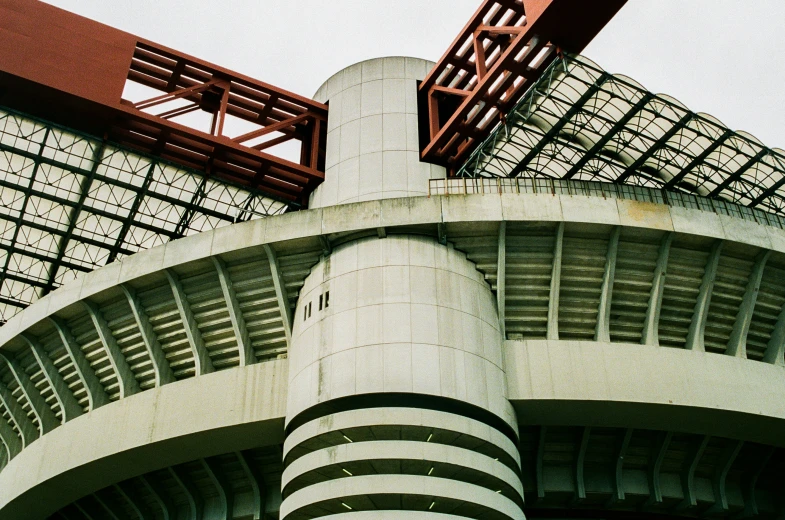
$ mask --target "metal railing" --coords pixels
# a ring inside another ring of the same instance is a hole
[[[429,185],[429,196],[447,196],[477,194],[538,194],[588,196],[656,203],[670,206],[701,210],[734,217],[785,230],[785,218],[768,212],[715,199],[706,198],[685,193],[635,186],[589,181],[577,181],[541,178],[451,178],[449,179],[431,179]]]

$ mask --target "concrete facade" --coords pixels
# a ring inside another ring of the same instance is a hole
[[[284,477],[282,515],[287,518],[311,518],[320,511],[363,510],[375,495],[398,495],[437,512],[482,510],[515,519],[522,518],[523,489],[517,476],[519,465],[510,468],[484,454],[444,444],[442,437],[426,432],[441,427],[443,421],[422,425],[417,411],[401,412],[411,405],[459,416],[490,414],[503,421],[512,436],[517,434],[517,420],[506,395],[506,382],[502,360],[502,341],[494,298],[483,278],[466,256],[429,238],[403,235],[356,240],[335,248],[306,278],[296,309],[289,360],[291,368],[287,414],[288,430],[293,437],[305,420],[333,421],[334,409],[354,410],[353,417],[360,422],[369,410],[396,411],[401,418],[393,425],[411,433],[400,440],[353,440],[360,425],[348,423],[334,442],[294,460]],[[391,468],[390,475],[355,476],[349,468],[359,460],[372,465],[401,459],[426,468]],[[290,480],[307,474],[322,475],[332,470],[353,478],[307,480],[294,488]],[[288,444],[284,457],[309,443],[305,438],[301,444]],[[456,468],[448,479],[443,467]],[[384,419],[371,428],[379,428],[389,424]]]
[[[316,96],[330,103],[327,179],[314,193],[310,210],[246,222],[185,238],[132,256],[88,274],[33,304],[0,328],[0,518],[238,519],[393,518],[436,520],[636,515],[774,518],[783,512],[785,448],[785,229],[694,209],[597,197],[544,194],[467,195],[427,198],[429,179],[444,176],[444,170],[417,162],[415,85],[430,65],[414,58],[386,58],[357,64],[329,79]]]
[[[417,105],[417,81],[422,81],[434,64],[417,58],[390,57],[370,60],[350,66],[331,77],[317,92],[313,99],[329,104],[326,169],[325,180],[311,195],[310,207],[315,208],[368,200],[428,195],[428,179],[446,177],[445,168],[419,161],[419,149]]]

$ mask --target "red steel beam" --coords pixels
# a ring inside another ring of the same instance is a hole
[[[486,138],[497,124],[514,106],[560,52],[580,53],[624,5],[627,0],[485,0],[419,87],[421,160],[443,165],[453,174],[474,149]]]
[[[327,106],[299,95],[35,0],[0,0],[0,105],[38,116],[183,165],[260,190],[279,199],[306,207],[309,193],[324,179]],[[303,149],[298,163],[261,151],[289,140],[299,141]],[[129,81],[160,91],[149,99],[135,103],[122,99],[123,91]],[[205,130],[190,127],[172,119],[199,110],[212,114],[212,126]],[[257,127],[236,138],[223,135],[228,116],[238,118]],[[265,142],[250,142],[263,137],[270,138]]]

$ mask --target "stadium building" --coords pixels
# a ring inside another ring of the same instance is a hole
[[[635,518],[782,519],[785,505],[785,153],[622,76],[610,74],[579,53],[624,4],[624,0],[485,0],[438,63],[403,57],[372,59],[337,72],[310,99],[33,0],[0,0],[0,482],[0,517],[4,520],[307,520],[404,520]]]

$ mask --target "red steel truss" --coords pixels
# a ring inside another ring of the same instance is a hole
[[[54,7],[37,0],[0,0],[0,104],[101,136],[110,141],[261,190],[274,198],[302,206],[307,205],[307,195],[323,180],[327,106],[279,88]],[[302,143],[299,163],[277,157],[265,150],[292,139]],[[197,129],[171,119],[195,111],[207,112],[213,116],[209,131]],[[159,95],[134,103],[123,99],[123,91],[128,81],[159,91]],[[232,138],[223,134],[228,115],[243,120],[252,130]]]
[[[515,104],[555,58],[561,52],[579,53],[625,4],[627,0],[485,0],[482,5],[419,87],[420,115],[421,160],[444,165],[453,173]]]

